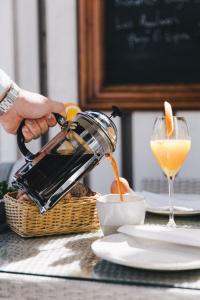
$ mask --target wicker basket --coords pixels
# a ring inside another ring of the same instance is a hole
[[[16,199],[17,193],[9,193],[4,196],[7,222],[11,229],[21,236],[24,237],[28,237],[50,235],[72,233],[77,233],[98,230],[100,227],[96,209],[96,200],[99,195],[79,197],[71,197],[65,196],[50,210],[43,215],[40,214],[36,205],[30,200],[22,200]]]
[[[2,199],[0,199],[0,225],[5,223],[6,218],[5,214],[5,210],[4,203],[3,204]]]

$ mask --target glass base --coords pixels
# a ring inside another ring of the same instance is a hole
[[[167,222],[167,227],[173,227],[173,228],[178,226],[176,224],[174,220],[175,219],[169,219],[168,224]]]

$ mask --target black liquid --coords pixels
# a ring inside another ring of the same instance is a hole
[[[25,174],[21,178],[24,186],[25,186],[28,192],[39,200],[41,205],[45,205],[46,202],[50,197],[52,195],[81,167],[88,161],[93,157],[93,154],[71,155],[48,154]]]

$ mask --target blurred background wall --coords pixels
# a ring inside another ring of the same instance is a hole
[[[78,81],[77,42],[76,1],[74,0],[0,0],[0,35],[1,39],[0,48],[0,68],[4,69],[18,84],[20,87],[31,91],[44,93],[50,97],[65,102],[72,101],[78,103]],[[144,178],[163,178],[162,172],[156,163],[150,150],[149,144],[154,118],[162,112],[154,111],[146,112],[138,111],[132,113],[133,159],[133,178],[134,188],[138,190],[142,189],[142,182]],[[192,146],[191,151],[178,177],[186,179],[200,179],[200,162],[199,158],[200,148],[200,111],[179,111],[178,115],[184,115],[187,119],[192,140]],[[104,160],[90,175],[90,184],[92,188],[103,193],[109,192],[110,183],[113,179],[113,175],[109,162]],[[20,157],[16,143],[16,137],[7,134],[0,127],[0,162],[13,161]],[[121,155],[120,119],[116,122],[119,130],[119,140],[117,149],[115,154],[121,173],[121,163],[123,159]],[[40,141],[38,140],[31,143],[31,147],[32,151],[37,151],[40,146]],[[51,130],[50,137],[54,135],[56,130]],[[129,139],[125,147],[129,147]]]

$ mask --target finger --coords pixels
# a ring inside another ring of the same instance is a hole
[[[49,114],[46,118],[47,123],[49,127],[52,127],[56,125],[57,123],[55,116],[53,114]]]
[[[48,100],[48,105],[49,103],[51,112],[60,113],[64,111],[65,110],[64,105],[63,103],[52,100]]]
[[[41,135],[41,130],[39,126],[36,121],[37,120],[25,120],[25,125],[29,130],[32,134],[33,138],[35,139]]]
[[[33,138],[33,136],[29,129],[25,126],[22,127],[22,132],[25,139],[26,144],[27,143],[30,142]]]
[[[3,127],[7,132],[12,134],[16,134],[19,126],[22,120],[22,118],[15,114],[11,111],[8,112],[1,116],[1,122],[0,122]]]
[[[46,118],[41,118],[36,120],[35,120],[40,129],[40,134],[43,134],[47,132],[49,127],[47,122]]]

